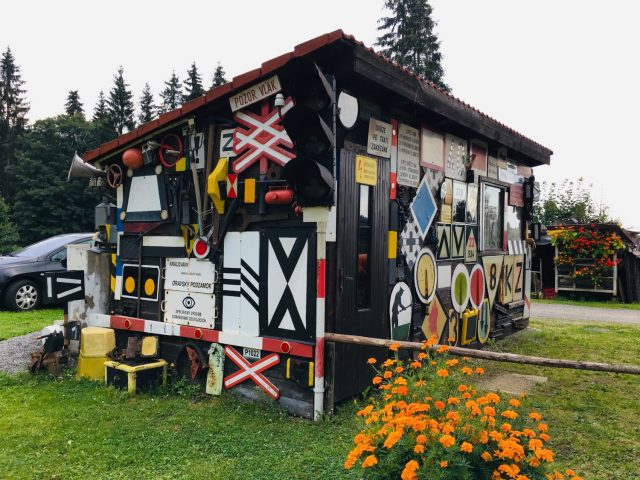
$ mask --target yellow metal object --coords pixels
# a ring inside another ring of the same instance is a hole
[[[134,292],[136,283],[133,277],[129,276],[125,280],[124,286],[127,293],[131,294]]]
[[[115,292],[115,284],[116,280],[114,275],[111,275],[110,278],[110,286],[111,292]]]
[[[397,255],[397,231],[393,230],[395,231],[389,231],[388,234],[388,258],[391,259],[395,259]]]
[[[142,339],[141,351],[140,353],[141,357],[147,357],[145,358],[153,357],[157,356],[158,352],[158,337],[152,336],[147,336]]]
[[[86,357],[104,357],[115,348],[115,332],[113,329],[100,327],[86,327],[81,330],[81,344],[80,353]]]
[[[309,362],[309,382],[308,384],[310,387],[313,386],[314,382],[314,362]]]
[[[76,378],[86,378],[92,380],[104,380],[105,376],[104,363],[110,359],[106,356],[90,357],[86,356],[80,353],[78,359]]]
[[[253,204],[256,200],[256,180],[253,178],[247,178],[244,182],[244,203]]]
[[[147,296],[152,296],[155,291],[156,286],[155,285],[155,281],[151,278],[150,278],[145,281],[144,288],[144,290]]]
[[[474,309],[468,309],[463,312],[462,318],[462,329],[460,343],[462,345],[466,345],[471,343],[476,340],[478,331],[478,310]]]
[[[162,385],[166,385],[167,377],[167,362],[161,359],[153,362],[137,365],[129,365],[122,363],[111,361],[105,361],[103,365],[103,374],[106,382],[108,369],[112,368],[116,370],[124,372],[127,376],[127,389],[129,394],[136,394],[137,378],[138,373],[148,370],[162,368]]]
[[[227,170],[228,158],[220,158],[216,166],[208,178],[207,183],[207,192],[213,203],[216,210],[220,215],[224,213],[224,208],[225,204],[220,193],[219,182],[227,180]]]
[[[186,157],[182,157],[176,162],[175,167],[175,171],[178,172],[182,171],[186,171]]]

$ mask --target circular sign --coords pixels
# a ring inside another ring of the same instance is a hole
[[[488,340],[490,331],[490,309],[488,299],[485,299],[480,307],[479,315],[478,320],[478,341],[483,344]]]
[[[340,121],[345,128],[350,129],[354,126],[357,120],[359,111],[357,98],[344,92],[341,92],[338,97],[338,108]]]
[[[437,284],[437,266],[434,254],[429,248],[422,248],[419,252],[414,267],[414,280],[416,292],[418,297],[423,303],[428,304],[431,302],[435,293]]]
[[[209,254],[210,250],[210,246],[208,242],[206,237],[198,237],[194,242],[193,248],[194,254],[196,258],[201,259],[206,258]]]
[[[453,306],[456,312],[461,313],[466,309],[469,299],[470,294],[469,287],[469,273],[464,263],[460,263],[455,268],[452,276],[451,287],[451,297]]]
[[[475,309],[479,309],[482,302],[484,298],[485,290],[485,280],[483,268],[480,264],[476,264],[472,269],[470,275],[470,301]]]
[[[391,327],[391,340],[406,340],[409,333],[411,321],[413,300],[409,286],[404,282],[397,282],[392,291],[389,304],[389,312]]]

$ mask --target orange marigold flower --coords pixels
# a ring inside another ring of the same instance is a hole
[[[430,364],[432,366],[436,366],[437,364],[437,362],[435,361],[431,361]]]
[[[492,456],[491,455],[488,451],[484,451],[481,455],[481,458],[486,462],[488,462],[492,460]]]
[[[372,467],[378,463],[378,461],[375,455],[368,455],[362,463],[362,467],[364,468],[368,468]]]
[[[449,346],[447,345],[441,345],[437,350],[437,352],[441,354],[447,352],[449,350]]]
[[[382,378],[379,376],[375,376],[372,381],[373,384],[376,385],[380,384],[382,382]]]
[[[423,444],[427,443],[427,437],[423,434],[421,434],[416,437],[416,442],[419,444]]]
[[[503,423],[501,427],[501,431],[502,430],[506,432],[510,431],[512,427],[511,424],[507,423]]]
[[[417,480],[418,478],[416,473],[415,473],[419,466],[418,462],[414,460],[409,460],[406,464],[401,474],[401,480]]]
[[[397,388],[397,394],[401,395],[402,396],[407,396],[409,393],[408,387],[404,386],[401,386]]]
[[[464,392],[466,391],[468,387],[466,385],[462,384],[458,386],[458,391],[460,392]]]
[[[547,434],[545,433],[541,433],[539,436],[543,441],[547,442],[549,441],[551,437]]]
[[[548,431],[548,427],[547,424],[544,423],[540,423],[538,426],[539,431],[543,432],[547,432]]]
[[[467,442],[463,442],[460,447],[460,450],[467,453],[471,453],[473,450],[473,446],[471,443]]]
[[[420,444],[417,444],[414,448],[414,452],[418,454],[424,453],[425,449],[424,445]]]
[[[418,355],[418,359],[421,360],[423,360],[427,358],[429,356],[426,353],[422,352],[421,351]]]
[[[387,379],[391,378],[393,374],[393,372],[389,371],[385,371],[383,375],[384,378]]]
[[[384,448],[390,449],[399,441],[403,434],[403,430],[395,430],[389,434],[383,445]]]
[[[357,416],[368,416],[371,412],[373,409],[373,405],[368,405],[368,406],[361,410],[357,412]]]
[[[536,412],[532,412],[529,414],[529,418],[534,419],[532,420],[537,421],[539,422],[542,418],[542,416],[538,413]]]
[[[488,416],[495,416],[496,414],[496,412],[494,408],[489,406],[485,406],[483,409],[484,414]]]
[[[488,440],[489,436],[487,431],[485,430],[483,430],[480,434],[479,438],[479,442],[483,444],[489,443],[488,442]]]
[[[450,359],[445,362],[447,366],[451,367],[455,366],[459,364],[459,360],[457,359]]]
[[[400,366],[399,366],[395,368],[396,373],[402,373],[404,370],[404,368]]]
[[[422,380],[419,380],[415,382],[415,386],[418,387],[420,387],[426,385],[426,381]]]
[[[461,370],[461,372],[467,375],[471,375],[473,374],[473,370],[471,368],[467,367],[463,367]]]
[[[389,350],[396,352],[399,349],[400,345],[399,343],[393,343],[389,348]]]
[[[369,364],[373,364],[377,363],[377,359],[372,357],[367,360],[368,365]]]
[[[439,400],[434,402],[434,407],[439,410],[444,410],[445,406],[446,406],[444,402]]]
[[[448,466],[448,461],[444,460],[442,461],[440,461],[439,466],[442,468],[447,468]]]
[[[407,383],[406,379],[402,377],[398,377],[394,382],[395,384],[402,385],[407,385]]]
[[[449,397],[447,401],[447,404],[452,405],[456,405],[460,403],[460,399],[456,397]]]
[[[447,341],[448,343],[452,343],[456,342],[456,338],[454,337],[448,337]]]
[[[481,367],[477,367],[476,366],[475,373],[479,375],[483,375],[485,372],[483,368]]]
[[[500,402],[500,398],[496,393],[492,392],[491,392],[486,395],[487,400],[492,403],[496,404]]]
[[[469,392],[465,392],[462,394],[462,398],[466,399],[470,399],[471,398],[471,394]]]
[[[540,460],[536,457],[535,456],[530,459],[529,458],[528,464],[532,467],[536,468],[540,466],[541,464]]]
[[[573,476],[578,475],[571,469],[566,469],[565,473],[570,476]]]
[[[410,363],[410,366],[414,369],[420,368],[422,366],[421,362],[415,361]]]
[[[515,399],[510,399],[509,401],[509,405],[515,408],[518,408],[521,404],[521,402],[519,400]]]
[[[455,444],[455,438],[452,436],[447,434],[440,437],[439,441],[442,445],[444,448],[448,448]]]
[[[504,417],[510,419],[515,419],[519,416],[515,411],[511,410],[506,410],[501,413],[501,415]]]
[[[444,378],[449,376],[449,373],[447,369],[440,369],[436,372],[438,376]]]
[[[453,433],[455,429],[454,428],[452,425],[447,423],[448,424],[443,425],[441,429],[442,433],[444,434],[448,434]]]

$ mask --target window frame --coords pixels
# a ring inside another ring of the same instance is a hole
[[[480,176],[478,181],[479,189],[478,221],[479,229],[479,249],[482,254],[504,254],[506,251],[506,205],[509,186],[507,183],[491,178]],[[485,248],[485,211],[484,206],[485,186],[493,187],[500,190],[500,198],[499,202],[502,218],[502,222],[500,234],[500,240],[501,248]]]

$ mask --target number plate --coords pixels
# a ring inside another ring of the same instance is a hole
[[[243,357],[250,359],[255,359],[257,360],[261,358],[261,354],[259,349],[248,348],[244,347],[243,350]]]

